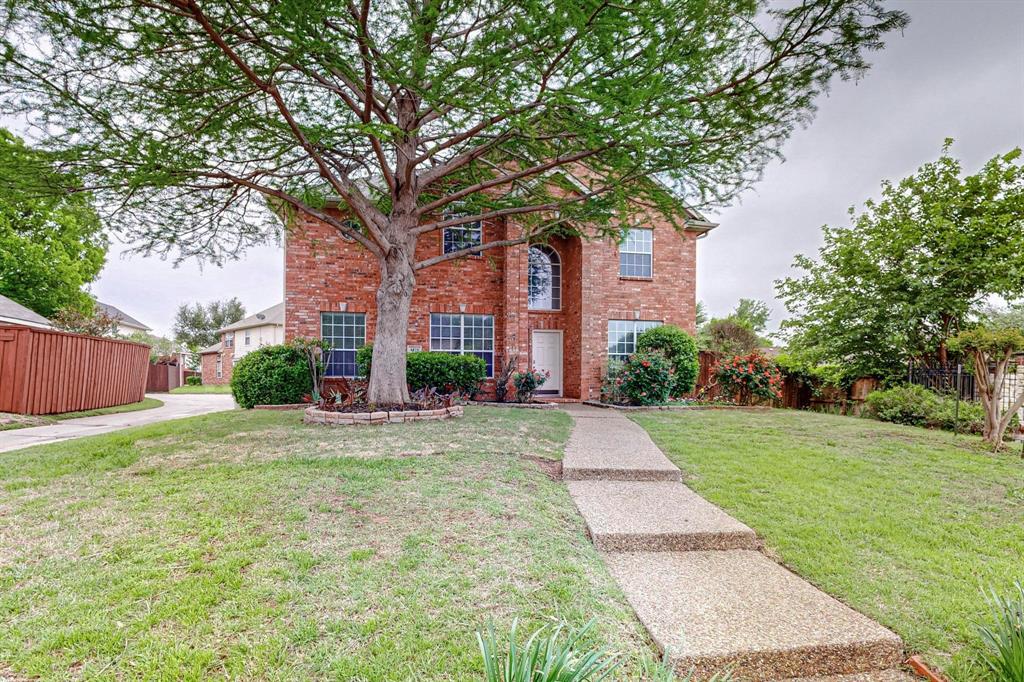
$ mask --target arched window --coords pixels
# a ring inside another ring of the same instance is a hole
[[[556,251],[547,245],[534,245],[529,248],[528,281],[528,308],[538,310],[559,310],[561,301],[561,271],[560,260]]]

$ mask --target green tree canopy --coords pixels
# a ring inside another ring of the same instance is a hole
[[[976,174],[963,176],[960,162],[948,153],[952,140],[947,140],[941,156],[898,183],[883,182],[880,201],[869,200],[859,215],[851,208],[851,226],[824,228],[824,243],[817,261],[801,254],[794,263],[805,274],[777,282],[777,290],[793,317],[783,323],[793,351],[816,362],[842,363],[848,371],[860,375],[897,376],[910,358],[929,364],[947,363],[947,340],[963,326],[973,308],[994,294],[1012,300],[1024,295],[1024,170],[1019,149],[993,158]]]
[[[104,265],[108,244],[100,220],[87,195],[69,193],[68,189],[78,184],[76,178],[56,171],[49,155],[33,149],[8,131],[0,128],[0,293],[49,318],[62,308],[71,308],[87,314],[94,303],[84,287],[96,278]]]
[[[193,352],[214,344],[219,341],[218,331],[224,327],[245,318],[245,308],[237,298],[228,299],[214,301],[205,305],[198,302],[192,305],[184,303],[178,307],[172,329],[176,342],[184,344]]]
[[[906,25],[906,15],[884,9],[881,0],[810,0],[781,6],[753,0],[521,0],[415,0],[240,3],[229,0],[21,0],[0,6],[0,93],[7,110],[35,122],[62,121],[46,139],[115,210],[111,219],[145,249],[221,260],[266,237],[274,224],[256,197],[268,198],[286,216],[298,212],[318,218],[375,256],[380,274],[369,400],[384,404],[408,401],[404,371],[408,314],[418,270],[481,251],[580,231],[618,236],[623,222],[653,210],[681,228],[680,198],[695,203],[726,202],[753,182],[795,128],[810,121],[815,99],[835,77],[852,78],[867,68],[866,52],[882,48],[883,35]],[[504,238],[417,260],[417,237],[456,224],[513,217],[519,227]],[[344,211],[325,210],[336,199]]]

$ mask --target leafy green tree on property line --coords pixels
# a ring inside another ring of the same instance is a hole
[[[883,182],[880,201],[869,200],[859,216],[850,208],[851,226],[824,228],[824,244],[816,261],[800,254],[794,264],[805,274],[776,282],[777,290],[793,317],[781,325],[790,335],[790,349],[814,362],[840,362],[856,375],[898,376],[911,358],[921,363],[945,365],[948,361],[948,339],[959,331],[976,305],[994,294],[1013,300],[1024,294],[1024,170],[1019,149],[993,158],[976,174],[963,176],[960,162],[948,153],[952,140],[947,140],[940,157],[897,183]]]
[[[214,301],[204,305],[198,302],[192,305],[184,303],[178,307],[172,329],[175,341],[184,345],[194,353],[219,341],[218,330],[244,318],[246,313],[244,307],[237,297]]]
[[[221,260],[276,233],[278,224],[255,197],[265,197],[285,219],[297,213],[318,218],[363,247],[377,263],[376,330],[368,401],[381,404],[408,402],[404,362],[409,311],[419,270],[493,248],[580,233],[621,236],[621,223],[652,209],[679,227],[678,196],[693,202],[726,202],[755,181],[795,128],[810,122],[815,100],[835,78],[854,78],[867,68],[865,53],[882,48],[884,35],[907,24],[906,15],[885,8],[880,0],[812,0],[784,5],[726,0],[561,0],[345,1],[248,3],[220,0],[62,0],[22,0],[0,6],[0,95],[7,111],[35,122],[61,120],[46,140],[116,209],[112,219],[144,249]],[[505,237],[417,261],[416,240],[445,227],[512,217],[520,227]],[[330,199],[340,202],[342,213],[326,210]]]
[[[114,337],[118,334],[119,323],[117,319],[109,315],[99,308],[91,308],[86,312],[74,307],[66,307],[59,310],[50,318],[56,329],[72,333],[101,337]]]
[[[754,299],[741,298],[733,312],[725,318],[713,318],[698,325],[698,343],[700,348],[722,355],[730,356],[748,354],[763,346],[771,345],[771,340],[762,334],[766,331],[771,309],[766,302]]]
[[[91,312],[93,300],[83,288],[98,276],[104,264],[109,243],[97,214],[91,205],[88,195],[67,193],[67,189],[79,183],[74,177],[57,171],[48,155],[27,146],[18,138],[0,127],[0,293],[48,318],[63,308],[70,308],[85,314]]]

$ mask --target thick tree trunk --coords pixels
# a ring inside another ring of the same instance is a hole
[[[381,405],[405,404],[410,400],[406,376],[406,349],[408,324],[415,279],[412,261],[412,249],[393,248],[381,264],[381,282],[376,294],[377,313],[370,379],[367,397],[369,403]]]

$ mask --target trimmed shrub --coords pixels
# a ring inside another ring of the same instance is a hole
[[[768,401],[782,399],[782,375],[775,363],[769,358],[756,351],[747,355],[738,355],[719,364],[716,370],[717,379],[724,393],[732,397],[737,404],[750,405],[760,401]]]
[[[483,359],[472,355],[456,355],[451,353],[424,351],[407,353],[406,360],[407,381],[410,391],[415,391],[425,388],[431,388],[444,392],[457,391],[471,396],[478,392],[481,384],[486,378],[486,364]],[[367,344],[356,352],[357,373],[362,377],[369,377],[372,370],[372,344]]]
[[[293,404],[302,402],[313,388],[305,356],[300,350],[287,345],[274,345],[260,348],[245,355],[235,364],[232,372],[231,387],[236,402],[242,407],[248,409],[260,404]]]
[[[202,380],[201,376],[196,375],[192,375],[185,378],[185,384],[189,386],[198,386],[202,385]]]
[[[432,388],[445,392],[458,391],[472,396],[479,391],[480,385],[486,378],[486,364],[483,359],[473,355],[458,355],[441,352],[419,351],[407,354],[407,379],[410,390],[414,391],[424,388]]]
[[[675,372],[675,378],[671,394],[676,397],[685,395],[693,390],[699,372],[698,351],[695,339],[682,329],[674,325],[663,325],[643,331],[637,338],[636,345],[637,351],[661,351],[672,364]]]
[[[628,358],[616,380],[623,395],[632,405],[652,405],[661,404],[667,401],[675,383],[674,369],[671,363],[661,351],[639,351]]]

